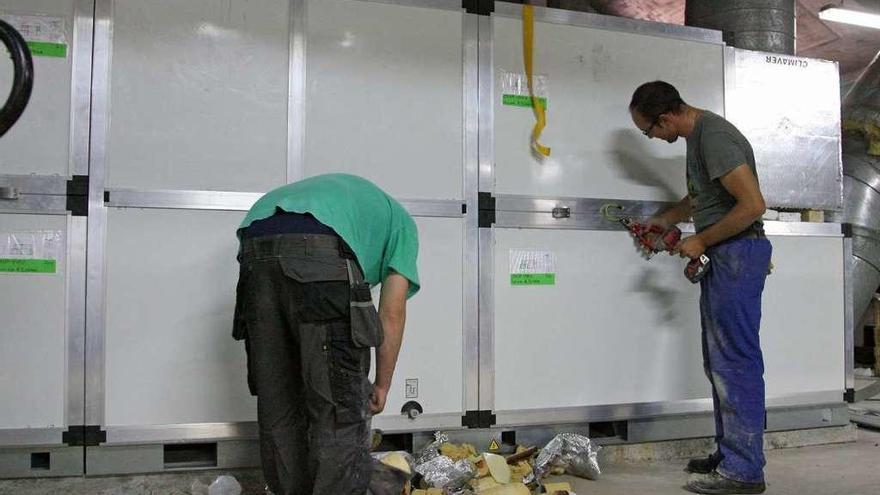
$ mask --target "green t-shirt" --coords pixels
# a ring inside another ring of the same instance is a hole
[[[274,189],[263,196],[253,205],[239,228],[245,228],[255,221],[267,218],[275,214],[277,208],[289,212],[310,214],[323,224],[332,228],[353,250],[364,272],[365,279],[372,287],[384,281],[390,271],[397,272],[410,282],[408,297],[414,295],[420,288],[417,270],[418,234],[415,222],[402,205],[368,180],[350,174],[326,174],[312,177]]]
[[[687,139],[687,182],[696,230],[701,231],[722,219],[736,205],[736,200],[721,184],[720,179],[735,168],[746,163],[758,180],[754,154],[749,142],[734,125],[723,118],[709,111],[704,111],[697,119],[692,133]]]

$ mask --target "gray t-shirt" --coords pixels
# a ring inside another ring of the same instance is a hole
[[[749,142],[734,125],[718,115],[708,111],[704,111],[697,119],[692,133],[687,139],[687,182],[695,226],[698,232],[703,230],[720,220],[736,205],[736,199],[721,185],[720,178],[742,164],[748,164],[757,180],[757,174],[753,150]]]

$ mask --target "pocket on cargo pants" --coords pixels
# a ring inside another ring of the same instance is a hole
[[[349,306],[351,333],[351,340],[354,345],[361,347],[380,347],[384,340],[384,331],[376,309],[372,301],[372,297],[369,285],[365,283],[355,283],[350,288],[350,302]]]
[[[335,414],[337,423],[351,423],[369,420],[369,400],[372,390],[372,385],[368,378],[370,366],[370,348],[356,345],[352,339],[353,333],[348,320],[343,319],[331,321],[326,324],[327,346],[327,359],[330,388],[334,404]]]

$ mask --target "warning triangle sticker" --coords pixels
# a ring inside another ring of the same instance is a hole
[[[499,450],[500,447],[496,439],[492,439],[492,440],[489,446],[489,450],[491,451],[495,451]]]

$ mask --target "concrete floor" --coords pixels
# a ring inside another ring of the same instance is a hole
[[[858,433],[858,441],[851,443],[767,451],[766,479],[768,484],[767,495],[880,495],[880,432],[862,429]],[[689,476],[682,471],[685,462],[681,460],[642,464],[611,464],[604,466],[603,477],[596,482],[568,477],[563,477],[579,495],[628,495],[632,494],[679,495],[686,493],[682,488]]]
[[[862,429],[857,433],[858,441],[849,443],[767,451],[767,467],[768,495],[880,495],[880,432]],[[203,471],[184,473],[118,477],[15,480],[0,481],[0,495],[24,494],[117,495],[189,495],[192,482],[198,479],[207,485],[216,475],[225,473]],[[603,477],[596,482],[569,477],[559,477],[553,481],[569,481],[578,495],[631,495],[640,494],[663,495],[680,495],[685,493],[681,487],[687,480],[687,474],[682,471],[683,460],[647,463],[610,463],[603,466]],[[260,473],[255,470],[230,471],[241,482],[247,495],[263,493]]]

